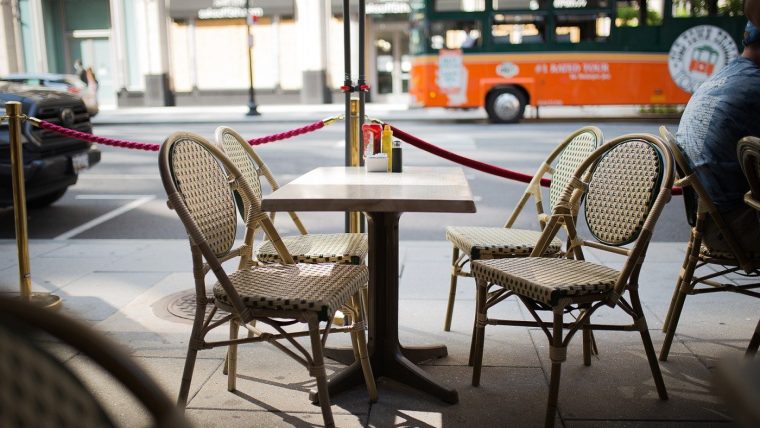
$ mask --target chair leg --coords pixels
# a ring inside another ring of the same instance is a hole
[[[760,345],[760,320],[759,320],[755,330],[752,338],[746,352],[746,357],[753,357],[757,352]]]
[[[471,360],[473,368],[472,383],[473,386],[479,386],[482,364],[484,341],[484,333],[487,310],[486,306],[487,290],[488,281],[476,278],[476,287],[477,291],[476,298],[476,310],[474,330],[474,334],[472,338],[471,353]]]
[[[446,314],[444,327],[444,331],[450,331],[457,285],[459,270],[457,263],[459,256],[459,249],[454,245],[452,255],[452,269],[451,274],[449,295]]]
[[[634,319],[634,325],[639,329],[645,351],[659,396],[661,400],[667,400],[668,396],[657,357],[654,348],[638,293],[638,290],[634,289],[628,291],[631,298],[631,303],[637,318]]]
[[[361,296],[358,292],[352,299],[352,305],[354,309],[354,314],[355,324],[352,329],[351,333],[354,344],[354,351],[360,362],[368,392],[370,402],[373,403],[377,401],[378,395],[376,384],[369,359],[365,332],[363,311],[364,307],[362,301]]]
[[[313,358],[312,365],[310,368],[310,374],[316,378],[317,389],[319,402],[321,407],[324,421],[326,427],[335,427],[330,402],[327,381],[326,370],[325,370],[321,337],[319,330],[319,322],[316,314],[312,313],[307,315]]]
[[[582,329],[583,348],[583,361],[585,366],[591,366],[591,355],[597,353],[593,332],[588,325],[590,323],[590,319],[587,320]],[[586,305],[583,310],[585,311],[588,310],[589,305]]]
[[[201,342],[203,338],[201,333],[205,312],[205,305],[200,305],[196,307],[196,312],[192,329],[188,346],[188,350],[182,376],[177,402],[178,407],[184,411],[188,398],[198,350],[197,344]]]
[[[563,346],[563,308],[555,308],[553,316],[553,330],[550,347],[551,370],[550,379],[550,386],[545,419],[545,427],[550,428],[554,427],[558,404],[558,400],[561,372],[561,365],[566,359],[566,346]]]
[[[236,378],[237,356],[237,344],[232,344],[228,346],[228,350],[226,362],[227,363],[228,391],[236,391]],[[239,324],[237,320],[233,319],[230,322],[230,333],[229,331],[230,340],[234,340],[238,338],[239,328]]]
[[[666,334],[659,356],[660,361],[666,361],[668,356],[684,304],[686,296],[693,290],[693,286],[692,282],[694,274],[699,258],[699,253],[701,245],[701,237],[697,231],[692,230],[692,235],[690,239],[685,260],[682,267],[682,271],[680,275],[674,291],[674,295],[663,326],[663,330]]]

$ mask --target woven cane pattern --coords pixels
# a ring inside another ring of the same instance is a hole
[[[533,257],[476,261],[472,263],[472,272],[476,280],[484,280],[513,291],[518,294],[549,305],[555,305],[564,297],[604,293],[612,290],[619,275],[618,271],[607,267],[579,260]]]
[[[587,223],[591,232],[599,241],[612,245],[623,245],[635,240],[640,232],[656,194],[656,189],[662,173],[662,167],[659,154],[653,146],[641,140],[629,140],[611,149],[597,162],[586,198],[585,211]]]
[[[561,197],[563,191],[571,178],[580,164],[597,148],[600,143],[593,132],[584,132],[574,137],[562,152],[559,157],[553,173],[549,191],[549,212],[551,212]]]
[[[0,426],[5,427],[33,428],[40,427],[83,428],[107,427],[114,426],[93,396],[71,372],[68,368],[48,354],[20,336],[0,328],[0,385]]]
[[[252,159],[242,146],[241,143],[235,136],[228,133],[223,133],[223,141],[221,145],[223,151],[241,173],[243,177],[250,186],[253,191],[255,197],[260,201],[262,197],[262,191],[260,178],[255,165]],[[246,205],[250,206],[251,202],[247,200]],[[242,144],[248,144],[244,142]]]
[[[314,234],[283,237],[282,240],[289,252],[297,263],[333,263],[362,264],[368,252],[368,242],[366,234],[358,233],[342,233],[340,234]],[[270,241],[266,241],[257,251],[256,256],[261,262],[277,262],[281,259]]]
[[[232,193],[226,179],[226,175],[211,153],[195,142],[189,139],[185,139],[177,142],[172,148],[171,159],[171,166],[176,186],[181,193],[189,211],[208,244],[218,257],[225,255],[231,248],[234,242],[236,233],[236,214]]]
[[[528,230],[514,229],[499,227],[446,227],[446,239],[450,241],[473,260],[509,257],[526,257],[531,254],[542,232]],[[562,244],[559,239],[554,238],[544,254],[554,254],[559,252]]]
[[[229,277],[232,283],[245,305],[254,310],[312,311],[318,312],[321,320],[325,321],[331,318],[334,312],[349,300],[368,280],[368,271],[365,265],[326,264],[296,264],[294,265],[267,265],[234,272]],[[214,296],[222,303],[231,304],[222,286],[217,282],[213,287]]]

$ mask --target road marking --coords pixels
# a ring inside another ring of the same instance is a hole
[[[81,233],[138,207],[155,199],[155,195],[78,195],[76,199],[82,199],[121,200],[127,200],[132,199],[132,202],[104,214],[94,219],[64,233],[52,239],[55,240],[66,240]]]
[[[87,173],[79,175],[79,179],[102,180],[147,180],[160,179],[160,176],[157,174],[92,174]]]

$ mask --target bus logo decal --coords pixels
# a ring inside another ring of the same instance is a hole
[[[436,83],[441,91],[448,96],[448,106],[457,106],[467,103],[467,94],[468,72],[464,65],[462,49],[440,49],[438,59],[438,66],[436,76]]]
[[[668,57],[668,66],[671,78],[677,86],[687,92],[692,93],[706,80],[738,55],[737,45],[729,34],[719,27],[707,25],[699,25],[691,28],[683,32],[672,44]]]
[[[505,78],[510,78],[515,76],[519,74],[519,66],[514,63],[510,62],[505,62],[500,64],[496,68],[496,73],[501,76]]]

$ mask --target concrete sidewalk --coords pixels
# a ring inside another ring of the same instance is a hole
[[[332,397],[337,426],[489,427],[494,426],[542,426],[548,389],[548,345],[541,330],[512,327],[489,327],[486,331],[484,366],[481,387],[470,386],[471,367],[466,366],[474,311],[474,286],[472,280],[461,280],[451,333],[442,331],[449,279],[450,244],[443,241],[402,241],[400,255],[400,335],[405,344],[445,343],[450,356],[425,363],[421,367],[443,383],[459,390],[460,403],[450,405],[391,381],[379,381],[380,400],[368,405],[366,392],[360,387]],[[758,320],[758,303],[753,299],[727,293],[688,298],[669,361],[661,365],[670,397],[669,402],[658,399],[638,333],[598,332],[596,337],[600,352],[589,368],[582,365],[580,338],[576,336],[563,369],[557,426],[577,427],[731,426],[725,407],[712,391],[711,378],[716,362],[725,356],[741,356]],[[50,291],[63,298],[63,313],[84,320],[122,345],[162,385],[170,396],[177,396],[191,322],[183,318],[193,286],[189,248],[185,240],[37,240],[30,243],[32,274],[35,291]],[[314,385],[306,370],[268,344],[256,344],[240,347],[238,392],[226,391],[226,378],[222,373],[224,348],[199,352],[187,413],[198,426],[321,426],[320,408],[309,403],[308,390]],[[649,325],[657,351],[664,336],[660,330],[684,252],[684,243],[653,243],[641,277],[641,290]],[[51,344],[52,349],[102,397],[112,415],[129,427],[148,424],[137,403],[82,356],[60,345]],[[0,241],[0,292],[18,291],[15,241]],[[493,309],[508,315],[526,317],[516,302],[508,301]],[[597,312],[595,319],[608,323],[623,319],[621,311],[604,310]],[[591,252],[590,259],[616,267],[616,259]],[[346,335],[334,334],[329,342],[348,344]],[[328,375],[344,366],[328,360]],[[220,337],[227,333],[224,327],[215,334]]]

